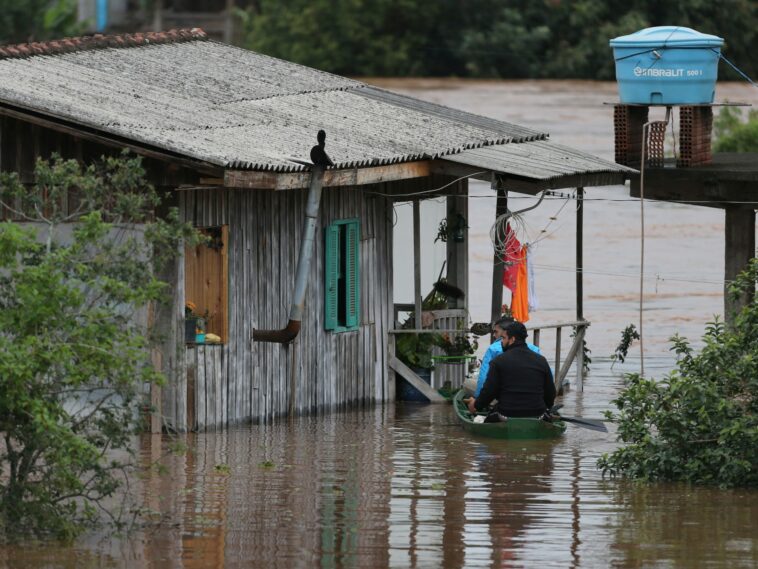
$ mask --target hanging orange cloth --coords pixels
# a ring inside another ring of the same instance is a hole
[[[516,284],[516,288],[512,295],[511,312],[513,317],[518,321],[524,323],[529,320],[528,277],[526,257],[527,253],[527,248],[525,245],[520,249],[517,267],[518,269]]]
[[[521,253],[522,246],[516,237],[509,223],[506,226],[506,246],[503,258],[504,265],[503,276],[503,285],[510,289],[512,293],[515,293],[517,284],[518,272],[518,265]]]

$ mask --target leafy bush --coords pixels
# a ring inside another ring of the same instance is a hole
[[[736,316],[734,325],[728,327],[717,320],[707,326],[703,339],[704,347],[696,354],[686,339],[678,336],[672,338],[674,350],[679,357],[676,369],[661,381],[644,378],[636,374],[627,375],[625,387],[614,403],[619,411],[606,415],[618,425],[618,439],[626,445],[609,454],[603,455],[597,464],[605,473],[645,480],[670,480],[729,487],[758,485],[758,347],[758,302],[754,300]],[[747,270],[731,285],[729,294],[738,297],[748,291],[754,291],[758,270],[758,261],[754,259]]]
[[[399,359],[408,366],[412,368],[432,369],[434,366],[431,352],[433,347],[437,345],[440,340],[440,335],[432,332],[427,333],[418,333],[396,334],[396,352]]]
[[[17,43],[35,41],[40,41],[67,36],[80,35],[87,27],[77,20],[77,0],[0,0],[0,43]]]
[[[176,210],[163,220],[153,220],[153,212],[159,201],[156,191],[146,183],[139,159],[106,158],[102,164],[84,169],[76,162],[54,159],[51,163],[37,162],[34,185],[22,186],[16,174],[0,173],[0,205],[31,224],[0,222],[0,528],[11,533],[31,531],[69,539],[104,514],[119,524],[130,511],[125,502],[114,508],[107,508],[104,501],[117,493],[132,469],[132,444],[145,403],[144,386],[165,380],[150,364],[150,331],[139,312],[165,298],[166,285],[155,275],[177,249],[180,238],[193,235],[190,228],[178,222]]]
[[[758,39],[758,4],[750,0],[728,0],[720,3],[686,0],[678,2],[604,0],[547,1],[521,0],[438,0],[432,3],[413,0],[257,0],[247,11],[239,10],[243,46],[272,55],[340,74],[371,76],[460,76],[514,78],[563,78],[614,79],[614,60],[607,40],[651,26],[674,23],[725,37],[725,54],[750,76],[757,74],[753,47]],[[737,73],[723,65],[721,78],[738,79]]]
[[[758,111],[753,109],[748,112],[745,122],[742,120],[743,116],[740,110],[730,107],[723,107],[714,123],[716,142],[713,149],[717,152],[758,152]]]

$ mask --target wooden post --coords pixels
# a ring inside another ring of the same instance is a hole
[[[558,382],[560,377],[561,364],[560,366],[561,346],[561,341],[562,329],[560,326],[556,328],[556,344],[555,361],[554,378],[556,382],[556,389],[561,390]]]
[[[415,327],[419,329],[422,328],[422,309],[421,282],[420,223],[420,201],[416,198],[413,202],[413,236],[414,258],[414,287]]]
[[[558,395],[562,394],[564,390],[564,381],[572,364],[576,358],[578,362],[578,355],[580,351],[580,347],[584,332],[584,326],[582,330],[577,332],[577,334],[574,339],[567,354],[567,358],[563,361],[555,377],[556,390]]]
[[[584,191],[582,187],[577,187],[576,233],[576,320],[579,321],[583,320],[583,197]],[[576,382],[576,387],[579,392],[583,391],[584,367],[584,340],[585,328],[582,326],[577,326],[576,331],[576,338],[579,343],[577,355]]]
[[[289,350],[290,353],[290,381],[289,390],[288,415],[290,419],[295,416],[296,411],[297,391],[297,380],[298,376],[297,369],[297,354],[299,350],[298,341],[297,337],[294,342],[290,344],[284,344],[283,349],[285,359]]]
[[[161,387],[154,382],[150,384],[150,405],[151,409],[150,418],[150,434],[162,434],[162,396]],[[162,352],[159,346],[153,346],[151,350],[151,362],[154,370],[160,372],[163,368]],[[156,302],[151,302],[148,307],[148,325],[151,330],[155,326],[156,312]]]
[[[163,30],[163,0],[155,0],[153,11],[153,31],[159,32]]]
[[[457,224],[460,216],[468,222],[468,180],[461,180],[454,186],[457,196],[451,196],[447,198],[447,222],[449,231],[446,250],[447,270],[448,282],[458,287],[467,295],[463,298],[456,300],[455,305],[450,308],[466,309],[468,305],[468,268],[469,234],[466,230],[463,242],[455,242],[449,233]]]
[[[583,320],[583,195],[584,191],[582,187],[577,187],[576,232],[576,320]]]
[[[498,320],[502,313],[503,295],[503,282],[504,264],[503,259],[499,257],[495,252],[493,260],[492,300],[491,303],[491,317],[490,321],[493,323]],[[501,186],[497,180],[492,183],[493,189],[497,189],[496,219],[507,212],[507,193]]]
[[[397,378],[396,373],[392,367],[387,363],[387,383],[386,402],[394,402],[396,399],[396,384]],[[396,358],[396,346],[394,334],[388,334],[388,357],[387,362],[388,362]]]
[[[226,0],[226,4],[224,18],[224,24],[223,41],[228,44],[233,42],[234,22],[234,18],[235,0]]]
[[[755,255],[755,212],[752,208],[726,207],[725,212],[725,287],[727,287],[748,264]],[[730,299],[725,288],[724,304],[725,308],[725,319],[727,323],[733,323],[736,315],[743,308],[752,301],[754,294],[748,293],[736,300]]]
[[[576,362],[576,388],[578,392],[583,392],[584,366],[584,340],[586,328],[583,326],[578,326],[576,330],[576,337],[575,339],[577,343]]]

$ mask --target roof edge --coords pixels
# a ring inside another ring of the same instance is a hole
[[[157,44],[163,44],[180,43],[207,39],[207,35],[201,28],[183,29],[174,29],[164,32],[146,32],[109,35],[98,34],[39,42],[0,46],[0,59],[13,59],[26,58],[41,55],[51,55],[110,48],[126,48]]]

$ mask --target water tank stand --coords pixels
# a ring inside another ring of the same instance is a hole
[[[712,162],[711,136],[713,121],[712,105],[694,105],[692,106],[679,106],[679,127],[677,167],[688,167],[707,164]],[[636,168],[640,167],[643,134],[643,126],[648,120],[650,106],[615,104],[614,110],[615,161],[620,164]],[[664,150],[663,145],[665,132],[660,129],[651,129],[648,136],[646,167],[664,167]]]

